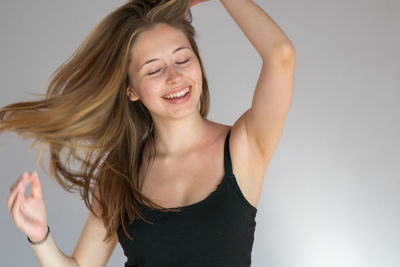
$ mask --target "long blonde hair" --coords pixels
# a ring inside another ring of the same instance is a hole
[[[148,222],[141,213],[139,203],[164,211],[180,211],[175,209],[167,209],[153,202],[140,193],[139,178],[143,154],[143,149],[146,143],[150,147],[148,159],[152,159],[155,153],[153,121],[148,110],[141,101],[129,101],[126,90],[129,84],[128,69],[131,57],[130,52],[135,41],[142,32],[150,30],[158,23],[166,23],[182,31],[190,43],[199,61],[202,72],[202,93],[200,99],[200,114],[205,120],[209,110],[209,89],[203,66],[195,40],[195,30],[191,24],[192,20],[189,0],[163,0],[159,1],[131,0],[108,15],[97,24],[70,58],[63,63],[51,76],[48,87],[43,99],[35,101],[13,103],[0,109],[0,133],[11,130],[24,138],[34,138],[34,144],[39,143],[39,161],[42,165],[42,153],[43,147],[49,148],[50,158],[49,166],[50,176],[55,178],[67,192],[78,191],[90,211],[103,220],[107,233],[104,241],[110,240],[112,234],[116,232],[120,224],[128,237],[133,239],[126,230],[124,215],[126,211],[130,224],[138,217]],[[102,215],[95,214],[89,199],[91,193],[101,207]],[[151,161],[147,160],[146,173]],[[93,192],[96,185],[98,192]]]

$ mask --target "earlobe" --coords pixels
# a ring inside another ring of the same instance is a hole
[[[129,87],[127,89],[127,94],[128,98],[132,101],[135,101],[139,99],[139,98],[136,94],[133,88]]]

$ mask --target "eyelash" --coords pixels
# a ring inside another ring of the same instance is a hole
[[[183,64],[187,63],[190,59],[188,59],[182,62],[177,62],[177,64]],[[150,76],[160,71],[160,69],[157,70],[153,72],[147,74]]]

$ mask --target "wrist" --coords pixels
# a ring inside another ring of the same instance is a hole
[[[34,238],[33,241],[28,235],[27,237],[28,241],[32,244],[35,245],[40,244],[46,241],[50,232],[50,229],[48,225],[47,226],[47,232],[43,238],[42,239],[38,239]]]

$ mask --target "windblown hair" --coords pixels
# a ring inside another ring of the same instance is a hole
[[[126,230],[125,213],[131,223],[138,217],[148,222],[141,212],[139,203],[163,211],[181,211],[177,209],[167,209],[153,202],[141,194],[140,175],[145,175],[150,166],[150,160],[155,155],[154,126],[150,113],[140,100],[132,102],[128,98],[126,91],[130,83],[128,75],[128,67],[130,63],[132,46],[140,34],[151,29],[158,23],[166,23],[182,31],[187,38],[200,63],[202,74],[202,91],[199,110],[201,116],[206,119],[209,109],[209,89],[203,66],[195,39],[195,30],[191,24],[192,18],[189,0],[131,0],[108,15],[95,26],[71,57],[64,62],[50,77],[46,93],[41,100],[15,103],[0,108],[0,133],[11,130],[23,138],[34,138],[33,144],[40,143],[38,157],[43,169],[42,153],[44,148],[49,148],[49,174],[68,192],[79,192],[87,208],[98,218],[102,219],[107,231],[104,241],[108,242],[121,224],[127,237],[133,239]],[[101,208],[101,214],[97,214],[93,206],[93,196]],[[148,160],[143,160],[145,143],[150,148]],[[141,167],[142,163],[147,162],[145,173]],[[88,200],[91,193],[92,201]]]

